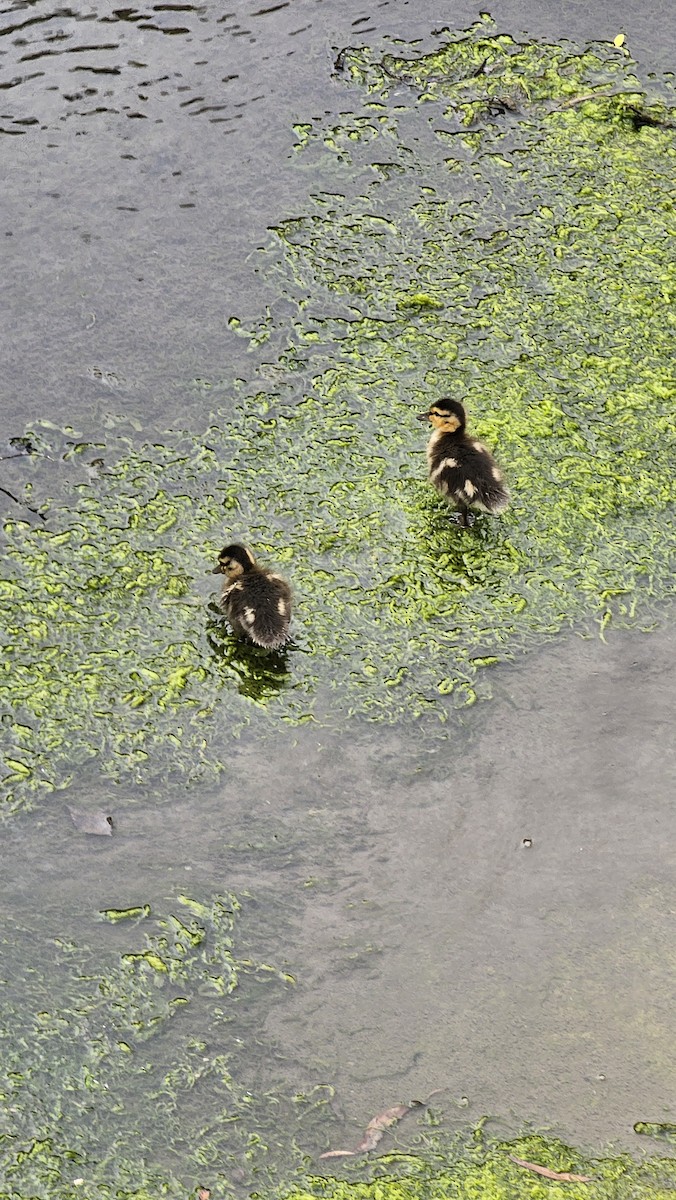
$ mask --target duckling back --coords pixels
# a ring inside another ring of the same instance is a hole
[[[280,648],[288,639],[292,607],[290,586],[281,577],[259,570],[250,570],[224,590],[223,603],[230,621],[235,631],[248,637],[256,644],[269,649]]]
[[[428,448],[428,457],[430,481],[444,496],[461,506],[477,508],[486,512],[497,515],[507,508],[510,497],[501,472],[489,450],[478,440],[453,433],[436,432],[432,436]]]

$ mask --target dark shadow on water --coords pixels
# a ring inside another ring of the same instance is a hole
[[[236,678],[238,693],[257,703],[262,703],[279,694],[290,681],[289,654],[296,648],[292,641],[280,650],[269,650],[246,641],[233,634],[217,603],[212,602],[208,606],[206,637],[212,655],[225,676]]]

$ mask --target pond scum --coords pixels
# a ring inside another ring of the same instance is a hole
[[[644,92],[625,46],[520,44],[483,21],[425,58],[406,46],[382,59],[348,48],[335,61],[347,108],[339,124],[311,120],[297,128],[297,164],[326,182],[302,215],[280,222],[264,258],[284,300],[252,331],[232,316],[231,331],[250,342],[251,382],[193,381],[193,391],[211,399],[214,419],[207,430],[174,430],[152,444],[91,443],[43,422],[26,431],[27,442],[63,464],[60,497],[43,506],[46,521],[5,521],[3,677],[4,815],[35,805],[46,792],[66,786],[88,760],[109,782],[187,780],[218,771],[231,736],[248,723],[324,721],[331,709],[377,721],[449,715],[488,693],[487,669],[570,625],[603,632],[611,621],[646,624],[672,584],[674,533],[672,332],[674,264],[666,246],[673,219],[674,110]],[[308,1176],[306,1155],[326,1146],[327,1096],[257,1097],[240,1083],[237,1049],[212,1049],[198,1036],[205,994],[218,997],[208,1022],[228,1026],[230,997],[242,976],[283,973],[238,957],[233,944],[236,900],[225,896],[208,905],[179,897],[174,915],[156,919],[135,908],[146,934],[112,966],[64,939],[51,945],[48,978],[23,964],[20,947],[31,930],[4,930],[7,971],[23,1001],[3,1022],[0,1197],[181,1197],[200,1183],[232,1195],[242,1177],[261,1194],[348,1200],[414,1200],[432,1197],[664,1198],[675,1195],[671,1160],[587,1159],[548,1138],[529,1137],[504,1146],[476,1134],[440,1158],[429,1129],[412,1137],[417,1150],[347,1167],[345,1181]],[[414,414],[444,392],[465,400],[474,431],[495,449],[508,474],[514,504],[500,522],[481,518],[467,535],[449,525],[444,507],[425,482],[424,440]],[[270,660],[233,642],[205,601],[204,579],[225,534],[242,536],[295,582],[297,648]],[[593,1177],[586,1184],[547,1181],[514,1165],[507,1154]],[[197,1012],[180,1047],[160,1037],[178,1008]],[[279,1134],[301,1109],[306,1141],[282,1154]],[[107,463],[94,478],[65,476],[73,464],[103,455]],[[33,505],[44,496],[44,457],[32,453]],[[301,1182],[282,1187],[273,1163],[280,1160]]]
[[[311,122],[298,128],[298,158],[336,186],[309,199],[307,214],[280,223],[268,261],[292,320],[269,317],[247,335],[257,367],[251,385],[196,382],[217,409],[208,430],[167,434],[165,442],[131,447],[92,479],[65,484],[65,498],[45,505],[45,523],[8,520],[2,602],[6,614],[2,680],[5,811],[30,803],[36,792],[64,786],[83,761],[96,755],[98,770],[112,780],[172,771],[179,779],[218,769],[224,745],[247,722],[325,720],[329,709],[386,722],[433,713],[441,718],[489,693],[486,668],[571,625],[604,630],[611,621],[650,623],[650,602],[670,590],[674,544],[673,385],[669,353],[673,331],[674,261],[667,248],[673,217],[674,132],[669,110],[646,98],[624,47],[520,44],[481,23],[431,56],[373,60],[367,52],[342,51],[336,67],[355,110],[336,127]],[[469,535],[455,529],[425,479],[424,438],[414,416],[436,394],[450,393],[465,400],[473,430],[493,448],[507,472],[514,504],[500,521],[483,517]],[[289,575],[296,589],[296,653],[267,663],[236,644],[205,606],[204,572],[230,534],[240,536]],[[38,426],[26,435],[58,456],[88,461],[102,450]],[[40,486],[41,457],[33,455],[34,483]]]
[[[537,1133],[506,1140],[491,1132],[491,1122],[479,1121],[472,1130],[457,1135],[458,1113],[453,1104],[422,1106],[384,1139],[385,1154],[361,1155],[347,1165],[321,1164],[317,1157],[337,1131],[330,1086],[316,1086],[300,1093],[287,1086],[289,1064],[280,1061],[273,1089],[274,1051],[261,1039],[267,1003],[274,1003],[274,987],[290,982],[275,966],[242,957],[238,899],[226,892],[208,904],[178,894],[168,916],[154,915],[149,904],[97,913],[127,947],[116,962],[101,930],[92,949],[76,944],[65,934],[41,939],[47,970],[37,969],[25,951],[36,931],[30,914],[21,924],[5,920],[1,933],[3,972],[21,1003],[9,1003],[5,985],[0,1066],[0,1200],[156,1200],[164,1195],[182,1200],[204,1186],[215,1200],[246,1195],[293,1200],[505,1200],[673,1200],[676,1195],[676,1159],[654,1157],[639,1163],[626,1154],[592,1156]],[[587,1176],[585,1184],[545,1179],[513,1161],[513,1157],[555,1172]],[[240,992],[268,981],[262,1003],[236,1005]],[[639,1130],[651,1137],[675,1141],[675,1126],[645,1125]],[[257,1058],[263,1048],[267,1079],[262,1082]]]

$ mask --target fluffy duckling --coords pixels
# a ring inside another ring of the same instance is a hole
[[[501,472],[489,450],[480,441],[469,436],[465,432],[466,417],[462,403],[448,398],[443,398],[431,404],[428,411],[418,416],[419,421],[429,421],[434,428],[427,449],[430,481],[439,492],[457,506],[464,528],[470,525],[469,511],[473,508],[497,515],[507,507],[510,497]]]
[[[235,633],[246,636],[258,645],[271,649],[279,649],[289,638],[288,630],[291,614],[291,589],[283,578],[258,566],[254,557],[244,545],[230,544],[220,552],[217,565],[212,572],[226,575],[221,598],[221,602]]]

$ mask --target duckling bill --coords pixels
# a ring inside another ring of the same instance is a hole
[[[252,554],[245,546],[233,543],[223,548],[219,554],[217,566],[211,572],[225,575],[221,603],[235,633],[248,638],[256,644],[269,649],[277,649],[287,641],[292,608],[292,593],[289,585],[282,577],[260,567]]]
[[[431,405],[428,411],[418,416],[419,421],[429,421],[433,428],[427,449],[430,482],[445,498],[454,503],[460,514],[461,524],[466,528],[470,523],[470,509],[476,509],[496,515],[504,511],[508,505],[510,497],[501,471],[491,453],[484,444],[465,433],[466,417],[462,403],[448,398],[442,398]]]

